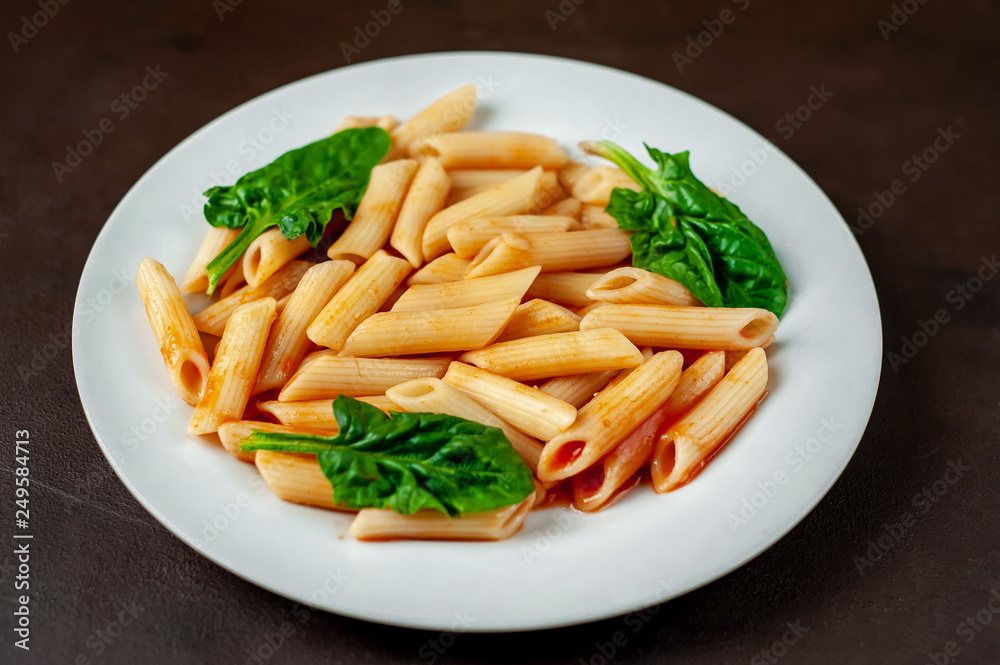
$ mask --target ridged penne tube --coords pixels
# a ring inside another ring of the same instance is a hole
[[[313,507],[349,512],[357,511],[335,504],[331,484],[322,471],[315,455],[301,455],[265,450],[258,450],[255,463],[266,485],[277,497],[285,501]]]
[[[227,321],[208,379],[204,393],[194,410],[188,429],[189,434],[198,435],[216,432],[221,424],[228,421],[241,419],[254,385],[271,325],[276,315],[276,301],[269,297],[239,306]]]
[[[333,399],[320,399],[291,402],[271,401],[258,402],[257,408],[260,412],[271,416],[283,425],[296,426],[304,428],[323,429],[337,429],[338,425],[333,412]],[[367,403],[384,411],[399,411],[401,408],[384,395],[359,396],[358,400]]]
[[[678,351],[665,351],[654,355],[622,379],[609,386],[579,410],[575,423],[545,444],[539,464],[538,476],[541,481],[555,481],[570,477],[592,465],[611,450],[667,400],[679,380],[683,359]]]
[[[539,264],[544,272],[572,271],[613,265],[630,255],[629,233],[618,230],[592,230],[563,233],[539,233],[525,234],[505,233],[484,245],[468,267],[465,278],[481,277]]]
[[[519,381],[528,381],[556,376],[565,376],[614,369],[628,369],[642,364],[642,354],[626,337],[616,330],[606,329],[543,335],[499,343],[463,354],[458,360]]]
[[[767,310],[752,308],[723,308],[608,304],[586,314],[581,321],[580,329],[613,328],[620,331],[635,344],[664,348],[720,350],[738,350],[756,347],[773,335],[778,325],[778,318]]]
[[[421,269],[412,274],[406,282],[411,285],[422,284],[436,284],[456,281],[464,279],[464,273],[471,261],[459,257],[452,252],[441,256],[424,265]]]
[[[540,166],[546,169],[556,169],[563,166],[568,160],[566,153],[554,139],[535,134],[512,132],[471,131],[435,135],[411,145],[411,154],[437,158],[446,169],[524,169]]]
[[[180,285],[180,292],[185,293],[204,293],[208,287],[207,264],[226,248],[239,234],[242,229],[231,229],[223,227],[210,227],[205,236],[194,259]]]
[[[508,538],[520,529],[526,516],[534,504],[534,493],[521,503],[488,512],[466,514],[454,518],[434,510],[421,510],[411,515],[399,515],[390,510],[366,508],[360,511],[349,528],[349,535],[359,540],[408,539],[481,540],[496,541]]]
[[[604,276],[601,273],[561,272],[550,272],[538,276],[528,292],[527,297],[548,300],[572,307],[582,307],[592,303],[592,299],[588,296],[587,291]]]
[[[390,133],[398,124],[398,120],[393,115],[373,116],[364,116],[346,115],[335,129],[334,133],[347,129],[370,127],[379,127]]]
[[[359,264],[365,261],[386,244],[389,239],[401,207],[417,168],[416,160],[397,160],[375,166],[372,170],[368,186],[350,224],[330,247],[327,254],[332,259],[347,259]]]
[[[484,217],[521,214],[530,209],[533,205],[543,171],[539,166],[491,189],[445,208],[433,216],[427,223],[422,240],[422,250],[425,261],[436,258],[447,251],[450,247],[446,233],[452,225],[465,220]]]
[[[514,449],[534,474],[542,448],[541,443],[520,431],[464,393],[437,378],[416,379],[387,390],[387,397],[404,410],[411,412],[426,412],[446,414],[473,421],[484,425],[501,429]]]
[[[713,351],[703,355],[682,372],[678,383],[674,391],[663,407],[664,415],[667,422],[672,421],[690,409],[710,391],[723,377],[725,373],[725,353],[720,351]]]
[[[500,342],[546,334],[578,331],[580,317],[568,310],[552,302],[535,298],[518,306],[503,332],[496,340]]]
[[[343,345],[342,354],[346,356],[367,357],[390,356],[454,352],[481,348],[493,342],[504,329],[520,302],[520,296],[513,296],[477,305],[429,311],[382,312],[373,315],[358,325]]]
[[[702,304],[690,291],[678,282],[664,276],[634,267],[620,267],[606,273],[589,288],[586,294],[591,299],[608,303],[625,304],[648,304],[690,306],[698,306]]]
[[[605,211],[604,206],[596,206],[584,204],[581,209],[581,224],[582,228],[588,230],[611,229],[615,229],[619,228],[617,220]]]
[[[212,304],[193,316],[194,322],[198,330],[216,336],[222,336],[228,320],[237,308],[247,303],[269,297],[277,301],[292,293],[303,275],[314,264],[304,261],[291,261],[257,287],[246,286]]]
[[[395,148],[405,154],[413,143],[423,138],[442,133],[458,131],[469,121],[476,107],[477,95],[477,88],[475,84],[466,84],[443,96],[398,126],[390,132]]]
[[[273,433],[305,434],[331,436],[336,435],[339,429],[335,421],[332,428],[308,427],[295,427],[267,422],[247,420],[228,421],[220,425],[218,435],[223,447],[235,458],[248,463],[255,463],[258,451],[243,452],[240,448],[242,442],[249,438],[254,431]]]
[[[562,188],[554,171],[544,171],[539,181],[539,187],[533,199],[532,205],[528,213],[534,215],[539,215],[548,208],[567,197],[566,191]]]
[[[215,294],[221,300],[226,298],[247,285],[243,272],[243,265],[242,260],[238,261],[226,272],[221,281],[221,285],[215,290]]]
[[[452,186],[444,205],[444,207],[448,207],[491,189],[520,173],[526,172],[521,170],[499,170],[467,171],[460,170],[448,172],[457,174],[470,173],[499,174],[515,174],[501,178],[494,178],[492,183],[486,178],[481,178],[481,183],[463,187]],[[567,197],[566,193],[559,184],[557,174],[553,171],[545,170],[541,175],[538,188],[528,214],[537,214]]]
[[[201,338],[174,279],[160,263],[150,258],[145,258],[139,264],[136,275],[136,284],[149,322],[157,342],[171,381],[179,396],[189,404],[196,406],[205,390],[210,368]]]
[[[610,195],[615,188],[629,189],[635,191],[640,191],[641,187],[637,184],[621,169],[607,166],[591,167],[576,163],[570,163],[558,173],[560,181],[573,197],[580,200],[585,204],[606,207],[610,199]]]
[[[315,265],[305,273],[272,327],[267,342],[253,394],[281,387],[298,367],[313,345],[305,334],[308,326],[350,276],[354,269],[354,264],[349,261],[327,261]]]
[[[571,405],[547,394],[508,378],[459,362],[452,362],[442,380],[492,412],[500,418],[529,435],[544,440],[548,440],[573,423],[578,410]]]
[[[659,437],[652,455],[650,468],[655,491],[661,493],[673,490],[684,484],[702,469],[707,460],[753,411],[765,392],[768,376],[766,357],[763,349],[755,348],[750,351],[697,405]]]
[[[402,282],[412,268],[406,260],[391,256],[380,249],[358,269],[338,291],[307,328],[307,337],[315,343],[339,351],[348,337],[358,324],[373,314]]]
[[[541,212],[542,215],[568,216],[572,217],[579,222],[582,212],[582,204],[578,199],[572,198],[568,198],[551,205]]]
[[[486,243],[506,232],[522,233],[559,232],[568,231],[577,221],[571,217],[548,215],[513,215],[515,216],[488,217],[466,220],[453,225],[448,231],[448,240],[456,255],[465,258],[473,258]]]
[[[479,279],[411,286],[403,293],[390,310],[394,312],[425,311],[466,307],[516,296],[519,302],[540,272],[536,266],[517,271]]]
[[[404,359],[369,359],[337,356],[334,352],[326,351],[302,365],[279,393],[278,400],[288,402],[334,398],[340,395],[355,396],[382,395],[391,387],[410,380],[429,376],[439,378],[443,376],[451,359],[447,357],[439,358]]]
[[[469,189],[494,187],[526,172],[527,169],[502,169],[498,170],[480,169],[465,170],[461,169],[448,171],[453,189]]]
[[[450,187],[450,177],[437,160],[430,158],[421,163],[415,175],[401,207],[390,237],[390,245],[408,260],[414,268],[418,268],[423,264],[422,243],[423,233],[427,223],[431,217],[442,209]]]
[[[562,400],[580,409],[610,383],[622,371],[615,369],[576,375],[552,378],[538,386],[539,390]]]
[[[309,241],[304,234],[292,240],[288,240],[279,228],[272,228],[257,237],[248,247],[242,259],[242,269],[244,278],[249,286],[256,287],[287,263],[310,249]]]

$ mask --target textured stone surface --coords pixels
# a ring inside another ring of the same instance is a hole
[[[661,80],[709,101],[769,136],[817,181],[850,222],[897,178],[907,189],[859,238],[880,294],[887,353],[943,307],[952,319],[898,372],[886,362],[872,421],[856,455],[828,497],[788,536],[741,570],[660,608],[637,633],[621,619],[530,635],[461,635],[437,662],[605,662],[594,644],[620,640],[614,663],[765,663],[762,652],[788,634],[787,663],[924,663],[954,640],[960,663],[994,663],[1000,652],[1000,620],[988,611],[992,589],[1000,589],[1000,463],[997,453],[1000,351],[1000,280],[991,280],[957,312],[947,295],[1000,249],[995,194],[1000,175],[996,121],[1000,100],[1000,5],[982,0],[928,0],[900,27],[884,40],[877,22],[893,15],[891,2],[584,2],[558,23],[545,10],[561,11],[553,2],[411,2],[354,61],[440,50],[487,49],[539,52],[598,62]],[[125,2],[67,3],[15,52],[9,34],[0,50],[0,278],[5,286],[2,306],[3,430],[8,452],[0,463],[3,506],[12,514],[14,430],[32,431],[33,628],[30,653],[12,647],[13,557],[4,546],[0,661],[22,663],[246,663],[256,651],[274,663],[429,663],[431,633],[390,628],[319,613],[300,624],[286,601],[227,573],[183,545],[136,503],[101,456],[80,409],[65,336],[78,279],[91,244],[118,200],[160,155],[227,109],[282,84],[346,64],[339,44],[386,2],[242,2],[220,16],[218,2]],[[57,180],[51,164],[107,116],[116,127],[79,166]],[[681,73],[672,56],[728,7],[736,18]],[[917,515],[900,540],[860,575],[854,558],[908,511]],[[951,128],[961,136],[915,183],[904,170],[906,161],[932,145],[939,128]],[[777,123],[823,84],[834,95],[789,137]],[[170,74],[125,118],[113,101],[142,81],[147,65]],[[972,469],[922,514],[913,497],[943,478],[950,460]],[[34,0],[9,0],[0,5],[0,29],[17,33],[38,9]],[[264,635],[280,633],[284,621],[295,630],[271,656]],[[123,609],[138,614],[120,633],[113,625]],[[993,621],[976,633],[964,622],[977,614]],[[40,356],[31,375],[23,373],[46,343],[50,358]],[[789,621],[808,629],[799,639],[787,632]]]

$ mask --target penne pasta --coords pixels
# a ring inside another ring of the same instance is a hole
[[[608,303],[698,306],[703,305],[690,291],[678,282],[658,274],[634,267],[621,267],[606,273],[589,288],[586,294],[590,299]]]
[[[558,172],[560,183],[566,188],[573,197],[588,205],[598,206],[603,208],[608,205],[612,191],[616,188],[628,189],[634,191],[640,191],[641,187],[632,180],[625,172],[618,168],[605,166],[589,167],[578,163],[572,162]]]
[[[682,372],[678,383],[674,391],[663,407],[664,414],[667,422],[671,422],[682,415],[691,408],[707,394],[723,377],[726,371],[725,362],[725,354],[720,351],[705,353]]]
[[[584,204],[581,208],[581,227],[586,230],[609,229],[618,229],[619,227],[617,220],[605,211],[604,206],[596,206]]]
[[[619,381],[615,382],[580,409],[575,423],[545,444],[539,464],[538,477],[543,482],[560,480],[570,477],[592,465],[611,450],[667,400],[677,383],[681,372],[682,356],[677,351],[665,351],[654,355]]]
[[[279,498],[285,501],[313,507],[349,512],[357,512],[336,504],[330,482],[323,473],[315,456],[294,454],[264,450],[258,450],[255,463],[266,485]]]
[[[446,169],[527,169],[538,166],[548,169],[557,169],[569,160],[565,152],[554,139],[534,134],[511,132],[470,132],[440,134],[420,140],[410,146],[410,154],[437,158]]]
[[[278,400],[288,402],[335,398],[340,395],[355,396],[382,395],[391,387],[416,378],[443,376],[451,360],[447,357],[412,359],[369,359],[337,356],[333,351],[324,351],[302,365],[279,393]]]
[[[564,233],[539,233],[525,234],[505,233],[484,245],[468,267],[465,278],[481,277],[539,264],[544,272],[571,271],[610,266],[626,258],[631,252],[628,233],[620,230],[593,230]]]
[[[540,272],[536,266],[517,271],[479,279],[411,286],[404,292],[392,307],[391,312],[403,312],[426,311],[466,307],[478,304],[515,297],[519,302]]]
[[[398,124],[397,120],[393,115],[373,116],[363,116],[347,115],[343,119],[335,128],[334,133],[347,129],[370,127],[376,126],[391,132]]]
[[[283,266],[280,270],[256,287],[248,285],[217,301],[192,317],[198,330],[216,336],[222,336],[224,330],[230,317],[237,308],[245,304],[269,297],[277,301],[292,293],[303,275],[313,264],[303,261],[293,261]]]
[[[400,210],[390,238],[390,245],[406,258],[414,268],[418,268],[423,264],[422,243],[423,233],[427,223],[431,217],[442,209],[450,187],[450,177],[438,161],[431,157],[422,162],[418,169]]]
[[[353,330],[363,321],[373,314],[402,282],[412,268],[407,261],[391,256],[380,249],[359,268],[314,319],[307,329],[307,337],[316,344],[339,351]]]
[[[335,421],[332,428],[321,428],[293,427],[267,422],[246,420],[224,422],[219,426],[218,435],[223,447],[235,458],[247,463],[255,463],[258,451],[243,452],[239,447],[254,431],[332,436],[337,434],[338,428]]]
[[[539,275],[528,291],[527,297],[538,298],[555,302],[572,307],[583,307],[593,303],[587,292],[595,284],[602,279],[603,273],[555,272]]]
[[[428,311],[383,312],[375,314],[359,324],[346,341],[341,352],[345,355],[360,357],[392,356],[452,352],[480,348],[493,342],[500,334],[512,316],[520,301],[520,296],[513,296],[477,305]]]
[[[486,243],[506,232],[522,233],[559,232],[567,231],[575,225],[576,221],[572,217],[548,215],[513,215],[515,216],[486,217],[467,220],[455,224],[448,229],[447,238],[456,255],[463,258],[473,258]]]
[[[442,97],[407,120],[391,131],[394,148],[404,154],[408,154],[412,144],[418,140],[438,134],[458,131],[469,121],[476,107],[477,93],[476,85],[471,83],[462,86]]]
[[[465,220],[491,216],[504,216],[524,213],[532,207],[539,187],[542,171],[539,166],[525,173],[484,192],[475,195],[454,205],[445,208],[433,216],[427,223],[422,240],[422,250],[425,261],[436,258],[447,251],[449,247],[447,232],[451,226]]]
[[[478,169],[458,169],[448,171],[453,189],[461,190],[494,187],[526,172],[526,169],[502,169],[498,170]]]
[[[333,399],[319,399],[290,402],[272,401],[259,402],[256,407],[261,413],[269,415],[283,425],[296,426],[309,429],[329,429],[336,430],[338,425],[333,412]],[[385,412],[397,411],[401,408],[384,395],[359,396],[357,400],[373,405]]]
[[[411,276],[406,282],[411,285],[422,284],[437,284],[456,281],[464,279],[464,273],[471,261],[459,257],[453,253],[447,253],[429,262]]]
[[[501,342],[547,334],[578,331],[580,317],[568,310],[551,302],[536,298],[519,305],[501,335],[497,338],[497,342]]]
[[[778,318],[768,310],[749,308],[720,308],[608,304],[588,313],[581,321],[580,329],[613,328],[620,331],[635,344],[664,348],[720,350],[724,351],[747,349],[759,346],[772,336],[778,325]]]
[[[247,285],[243,272],[243,266],[242,261],[237,261],[226,273],[220,287],[216,289],[215,293],[220,300],[226,298],[241,288]]]
[[[289,262],[310,249],[310,243],[304,234],[292,240],[287,240],[279,228],[272,228],[260,235],[248,246],[241,263],[243,276],[249,286],[257,287],[268,278]]]
[[[327,253],[330,259],[346,259],[361,264],[382,248],[389,239],[401,207],[417,168],[416,160],[397,160],[375,166],[372,170],[370,180],[356,212],[349,225],[330,247]]]
[[[350,276],[354,269],[354,264],[349,261],[327,261],[313,266],[305,273],[272,327],[267,341],[253,394],[282,387],[313,346],[305,334],[308,326]]]
[[[544,171],[541,176],[539,182],[539,187],[533,199],[532,205],[528,213],[534,215],[541,215],[542,212],[563,199],[567,198],[567,194],[558,181],[558,177],[554,171]]]
[[[151,258],[145,258],[139,263],[135,281],[149,322],[157,342],[172,384],[180,397],[189,404],[196,405],[205,391],[210,369],[209,363],[201,338],[173,277],[166,270],[163,265]]]
[[[578,199],[572,198],[567,198],[549,206],[549,207],[542,211],[541,215],[567,216],[572,217],[579,222],[582,214],[582,204]],[[574,226],[573,230],[577,230]]]
[[[253,388],[268,336],[268,332],[276,315],[276,301],[268,297],[242,305],[235,310],[226,325],[209,375],[204,393],[194,410],[188,429],[189,434],[197,435],[216,432],[221,424],[228,421],[241,419]]]
[[[185,293],[203,293],[207,290],[209,283],[206,266],[210,262],[237,237],[242,229],[231,229],[223,227],[210,227],[193,261],[180,285],[180,292]]]
[[[521,503],[488,512],[467,514],[454,518],[434,510],[421,510],[411,515],[399,515],[390,510],[366,508],[358,512],[349,529],[349,535],[360,540],[376,540],[401,538],[418,539],[475,540],[500,540],[508,538],[520,529],[527,514],[534,504],[534,493]]]
[[[592,399],[616,377],[622,373],[620,369],[607,370],[554,378],[548,380],[538,386],[539,390],[568,403],[579,409]]]
[[[660,436],[653,453],[650,468],[655,491],[661,493],[674,490],[687,482],[700,471],[708,460],[754,409],[765,393],[768,375],[765,353],[762,349],[756,348],[749,351],[698,404]]]
[[[501,429],[514,449],[534,474],[542,448],[541,443],[517,429],[490,410],[456,388],[437,378],[424,378],[414,380],[396,386],[387,390],[387,397],[401,408],[411,412],[425,412],[446,414],[480,423],[484,425]]]
[[[573,423],[577,412],[575,407],[552,396],[508,378],[459,362],[452,362],[442,380],[489,410],[500,418],[529,435],[544,440],[548,440]]]
[[[499,343],[463,354],[458,360],[519,381],[528,381],[556,376],[562,376],[614,369],[628,369],[642,364],[642,353],[617,330],[605,329],[542,335]]]

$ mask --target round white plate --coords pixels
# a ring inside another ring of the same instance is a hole
[[[144,507],[187,544],[233,573],[276,593],[314,607],[382,623],[439,630],[506,631],[568,625],[622,614],[672,598],[716,579],[753,558],[794,527],[828,491],[853,454],[869,418],[880,374],[881,330],[876,294],[865,261],[844,220],[814,182],[793,162],[740,122],[699,100],[657,82],[593,64],[533,55],[489,53],[450,53],[399,58],[350,66],[293,83],[246,103],[205,126],[172,150],[144,175],[115,209],[94,245],[80,283],[74,317],[73,358],[81,400],[94,434],[118,475]],[[516,537],[497,543],[417,542],[362,543],[346,536],[350,517],[282,502],[267,492],[252,466],[237,462],[218,447],[184,434],[191,409],[174,394],[133,284],[139,259],[153,255],[176,276],[183,276],[206,230],[200,193],[216,182],[223,185],[292,149],[327,135],[344,114],[409,116],[446,91],[471,80],[480,84],[481,102],[474,128],[529,131],[554,136],[575,155],[578,140],[610,137],[643,157],[642,141],[667,151],[691,150],[694,172],[708,184],[726,192],[769,236],[789,276],[793,296],[769,355],[770,395],[747,425],[692,484],[662,497],[643,486],[609,509],[585,517],[560,508],[534,512]]]

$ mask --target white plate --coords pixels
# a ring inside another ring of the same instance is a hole
[[[533,55],[453,53],[398,58],[347,67],[293,83],[240,106],[190,136],[152,167],[120,202],[97,239],[82,276],[74,316],[73,357],[80,397],[94,434],[118,475],[143,506],[182,540],[226,569],[275,593],[328,611],[383,623],[439,630],[507,631],[575,624],[629,612],[695,589],[746,563],[794,527],[825,495],[852,456],[870,416],[880,374],[881,332],[876,294],[863,256],[838,211],[800,168],[746,126],[705,103],[660,83],[593,64]],[[482,101],[475,127],[538,132],[556,137],[569,149],[582,139],[613,138],[638,155],[643,141],[667,151],[691,150],[694,170],[709,186],[727,185],[730,197],[767,232],[790,278],[793,296],[770,353],[770,395],[750,422],[692,484],[662,497],[643,487],[599,514],[580,517],[560,508],[531,513],[519,535],[499,543],[410,542],[362,543],[346,537],[350,517],[281,502],[265,490],[252,467],[234,460],[219,448],[184,434],[191,410],[172,390],[132,281],[137,264],[145,255],[157,258],[175,275],[182,277],[207,227],[200,212],[202,190],[266,164],[284,152],[327,135],[344,114],[393,114],[403,119],[447,91],[469,80],[480,83]]]

